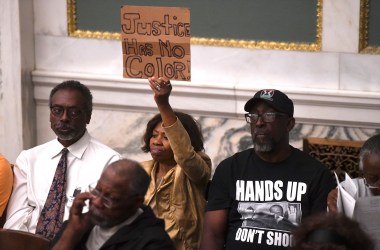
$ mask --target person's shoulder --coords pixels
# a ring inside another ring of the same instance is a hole
[[[336,185],[334,177],[329,168],[316,159],[304,152],[298,149],[294,149],[294,152],[292,162],[297,168],[299,175],[310,176],[314,179],[320,181],[324,182],[323,186],[320,182],[321,187],[325,189],[333,189]]]
[[[225,161],[238,160],[250,158],[254,152],[254,149],[252,148],[248,148],[250,149],[246,149],[242,151],[240,151],[224,159],[223,161]]]
[[[174,249],[171,241],[169,236],[165,230],[165,225],[164,220],[156,217],[150,207],[146,205],[142,206],[143,212],[135,222],[139,224],[135,227],[141,229],[141,235],[144,241],[150,242],[154,242],[159,245],[157,249]]]
[[[138,227],[142,226],[144,228],[154,228],[159,229],[159,231],[165,232],[165,227],[164,220],[157,217],[156,216],[153,211],[151,207],[147,205],[142,205],[141,208],[143,211],[143,213],[139,215],[139,216],[135,221],[137,225],[138,223]]]
[[[203,158],[203,159],[207,161],[208,160],[210,160],[210,156],[206,153],[202,151],[197,151],[196,153]]]
[[[58,145],[60,144],[59,143],[57,139],[54,139],[49,141],[27,149],[21,151],[18,157],[22,156],[23,155],[37,155],[41,153],[43,153],[45,154],[49,152],[54,152],[54,148],[55,149],[58,147],[62,147]]]
[[[96,151],[100,151],[115,155],[119,155],[119,153],[107,145],[101,142],[95,138],[91,136],[89,138],[89,144],[93,146]]]
[[[4,184],[2,182],[5,180],[3,179],[8,179],[13,180],[13,176],[12,167],[8,160],[2,155],[0,153],[0,179],[1,179],[0,184]],[[11,184],[14,182],[12,181],[8,183]],[[5,181],[4,183],[6,183]]]
[[[55,137],[55,139],[48,141],[44,143],[40,144],[36,146],[26,150],[26,151],[31,150],[29,151],[37,150],[45,148],[50,148],[48,147],[59,145],[59,143],[57,139]]]
[[[0,166],[10,166],[10,165],[9,161],[5,158],[6,157],[0,154]]]
[[[150,174],[150,173],[153,168],[154,164],[154,160],[148,160],[140,162],[140,164],[147,173]]]
[[[247,161],[251,160],[254,152],[255,151],[251,148],[236,153],[224,159],[220,162],[216,168],[216,170],[221,171],[221,169],[234,169],[236,170],[237,168],[246,166]]]
[[[299,162],[299,164],[303,165],[307,165],[312,168],[326,168],[322,163],[308,154],[298,149],[293,147],[293,159],[294,159]]]
[[[354,183],[355,185],[360,186],[365,186],[365,183],[364,178],[352,178],[350,181]],[[346,187],[351,185],[349,181],[347,180],[343,180],[340,184],[344,187]]]
[[[204,152],[200,151],[196,152],[196,154],[200,157],[201,157],[208,167],[209,168],[211,169],[212,167],[212,162],[210,156]]]
[[[155,238],[168,237],[166,232],[165,229],[165,225],[164,220],[156,217],[153,211],[150,207],[146,205],[142,205],[141,208],[143,211],[130,226],[134,228],[134,230],[138,231],[145,237],[143,238],[148,238],[152,239]]]

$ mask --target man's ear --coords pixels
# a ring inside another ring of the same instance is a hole
[[[294,117],[290,117],[288,120],[287,127],[287,131],[289,132],[293,129],[295,125],[295,121]]]

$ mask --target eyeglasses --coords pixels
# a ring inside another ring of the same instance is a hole
[[[245,114],[245,118],[247,123],[256,123],[261,116],[263,120],[265,122],[274,122],[277,116],[282,116],[286,117],[289,115],[285,114],[276,112],[267,112],[265,113],[259,114],[253,113],[249,113]]]
[[[116,205],[121,201],[120,199],[116,199],[109,197],[108,197],[101,193],[98,189],[91,185],[89,185],[89,192],[96,198],[101,198],[104,206],[107,208],[111,208],[115,206]]]
[[[379,180],[378,178],[376,181],[371,181],[372,185],[371,183],[370,185],[366,177],[362,178],[364,179],[364,182],[367,187],[371,189],[380,189],[380,185]]]
[[[81,116],[82,112],[83,113],[81,109],[74,107],[70,108],[66,108],[66,109],[60,106],[53,106],[49,108],[51,109],[50,110],[52,115],[59,118],[62,117],[63,114],[65,110],[66,110],[69,117],[73,119],[76,119]]]

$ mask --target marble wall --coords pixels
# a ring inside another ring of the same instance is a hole
[[[249,128],[243,118],[243,105],[259,88],[277,88],[283,90],[294,100],[297,123],[290,136],[291,143],[294,147],[302,149],[302,138],[307,137],[314,137],[356,140],[366,140],[369,136],[380,132],[380,86],[379,82],[380,76],[376,66],[380,64],[380,55],[363,55],[358,52],[359,22],[359,0],[324,0],[322,51],[317,52],[265,50],[211,46],[192,45],[192,82],[173,82],[173,94],[171,98],[173,107],[193,115],[202,125],[206,151],[211,157],[214,170],[220,161],[236,152],[252,146]],[[66,78],[78,79],[90,87],[94,94],[95,109],[89,128],[90,133],[125,156],[139,161],[149,159],[151,155],[141,152],[141,140],[146,123],[157,112],[149,89],[144,81],[121,78],[122,62],[120,42],[91,39],[79,39],[66,36],[64,13],[60,12],[64,5],[50,4],[46,6],[58,14],[55,23],[49,22],[50,17],[42,13],[36,17],[36,60],[37,70],[33,72],[38,116],[38,144],[52,138],[47,121],[46,97],[50,87]],[[36,0],[36,12],[40,12],[39,7],[44,1]]]
[[[109,145],[125,156],[138,160],[150,159],[150,155],[141,152],[142,141],[141,140],[147,121],[156,113],[138,113],[108,112],[96,111],[92,119],[92,123],[88,130],[95,136]],[[196,118],[200,122],[205,142],[205,151],[211,157],[213,165],[213,169],[224,159],[239,151],[252,147],[252,141],[249,126],[242,117],[238,119],[197,116]],[[314,125],[298,123],[291,132],[290,137],[290,144],[297,148],[302,149],[302,138],[307,137],[334,138],[338,139],[355,140],[365,140],[373,134],[380,133],[380,129],[353,128],[338,126],[332,126]]]
[[[139,161],[150,159],[150,154],[145,153],[140,149],[142,145],[142,137],[145,131],[147,122],[157,113],[153,112],[129,112],[113,110],[105,110],[95,109],[90,123],[88,127],[89,132],[95,137],[113,148],[124,156]],[[205,152],[211,157],[213,165],[213,170],[224,159],[239,151],[252,147],[252,142],[248,124],[244,120],[243,116],[236,118],[227,118],[203,116],[194,116],[201,125],[205,143]],[[341,126],[330,126],[297,123],[290,135],[290,141],[291,145],[302,150],[302,141],[304,137],[311,137],[330,138],[350,140],[365,140],[373,134],[380,133],[380,129],[357,128],[353,128]],[[47,106],[42,106],[38,108],[39,120],[45,121],[39,125],[40,143],[47,141],[54,138],[54,134],[50,131],[48,120],[49,111]]]
[[[1,87],[2,79],[2,62],[1,49],[0,51],[0,85]],[[0,29],[0,49],[1,47],[1,36],[2,34]]]
[[[0,50],[0,107],[4,106],[3,105],[3,97],[2,99],[3,93],[3,89],[2,70],[2,54],[1,49]],[[0,111],[0,121],[2,121],[4,120],[3,116],[3,112]],[[0,138],[4,137],[3,136],[3,129],[0,129]],[[2,33],[0,28],[0,48],[1,48],[1,37]],[[1,150],[0,152],[1,154]]]

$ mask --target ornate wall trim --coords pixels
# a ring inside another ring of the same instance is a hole
[[[220,46],[244,48],[269,49],[276,50],[305,51],[320,51],[322,44],[322,6],[323,0],[317,0],[316,21],[316,37],[314,43],[299,43],[291,42],[291,43],[275,41],[263,41],[228,39],[220,39],[200,37],[191,37],[191,44],[213,46]],[[122,35],[118,32],[106,32],[98,31],[82,30],[77,28],[77,21],[76,0],[67,0],[68,26],[68,35],[73,37],[84,38],[103,39],[120,40]]]
[[[380,128],[380,93],[349,91],[340,91],[305,89],[282,89],[295,102],[295,115],[297,122],[308,124],[370,128]],[[128,111],[156,111],[156,106],[152,99],[152,94],[147,85],[146,79],[126,79],[101,75],[80,74],[60,72],[34,71],[33,78],[36,104],[47,104],[47,98],[51,89],[57,84],[68,79],[76,79],[89,86],[94,95],[94,104],[97,108],[104,109]],[[217,87],[205,83],[201,85],[173,81],[175,91],[171,97],[172,102],[175,107],[186,112],[210,117],[239,118],[243,119],[243,105],[259,89],[239,88],[239,86]]]
[[[370,5],[369,0],[361,0],[360,3],[360,13],[359,42],[359,49],[360,53],[369,54],[380,54],[380,47],[371,46],[367,45],[369,44],[369,25]]]

